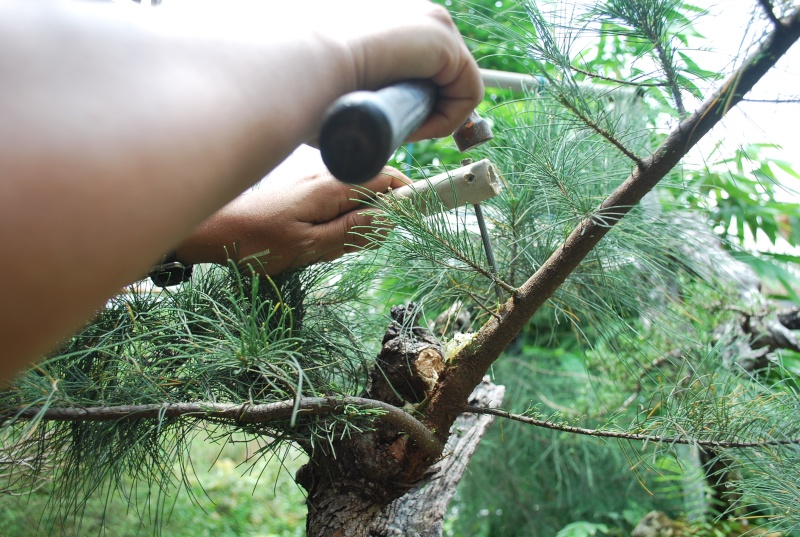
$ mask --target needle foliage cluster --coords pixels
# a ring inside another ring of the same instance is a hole
[[[793,218],[793,204],[777,207],[774,192],[781,189],[772,170],[786,165],[760,157],[740,158],[755,151],[737,148],[727,165],[675,169],[600,244],[569,278],[492,370],[499,382],[508,385],[506,408],[552,422],[666,438],[665,443],[604,442],[508,423],[492,430],[463,484],[450,522],[457,535],[554,535],[571,520],[589,520],[623,536],[652,508],[711,522],[720,513],[708,484],[722,482],[736,505],[725,516],[751,516],[791,530],[798,527],[796,465],[798,400],[792,350],[772,349],[768,366],[755,372],[736,361],[749,355],[753,336],[739,331],[743,311],[771,310],[755,290],[756,275],[734,258],[747,260],[761,278],[786,277],[786,296],[795,296],[786,267],[761,265],[776,256],[749,257],[737,251],[745,234],[727,231],[764,221],[767,230],[778,229],[772,218]],[[516,287],[561,245],[565,236],[595,211],[600,201],[663,141],[663,127],[684,116],[708,86],[725,74],[704,70],[691,59],[702,38],[691,26],[704,10],[685,2],[650,0],[629,3],[623,0],[589,4],[558,2],[453,2],[462,30],[470,35],[481,63],[540,77],[523,98],[489,88],[497,103],[488,109],[500,138],[486,154],[503,170],[511,187],[490,206],[504,278]],[[683,448],[668,439],[768,442],[763,448]],[[705,449],[725,465],[725,474],[704,470],[697,453]],[[751,32],[767,31],[755,5]],[[716,225],[717,241],[708,230],[723,218],[726,228]]]
[[[324,449],[332,437],[360,431],[357,409],[348,418],[300,419],[296,416],[259,425],[210,420],[191,415],[153,419],[55,422],[15,420],[15,416],[33,407],[41,413],[53,408],[72,409],[195,402],[237,404],[245,411],[248,406],[317,396],[359,394],[365,385],[367,357],[375,342],[366,336],[381,332],[380,325],[347,304],[364,291],[365,278],[357,265],[344,271],[336,263],[274,278],[242,274],[239,270],[219,267],[201,270],[187,285],[159,291],[138,284],[113,298],[85,327],[0,394],[3,422],[5,488],[20,493],[38,486],[43,473],[56,472],[51,498],[53,515],[80,519],[88,497],[116,495],[134,499],[137,487],[151,488],[152,516],[159,518],[176,487],[187,488],[193,471],[188,449],[195,436],[210,437],[222,445],[242,434],[263,444],[248,465],[263,457],[284,454],[292,443]],[[145,516],[150,510],[135,505]]]

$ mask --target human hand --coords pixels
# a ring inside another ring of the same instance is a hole
[[[304,98],[305,109],[311,110],[320,103],[323,109],[313,114],[320,119],[325,107],[343,94],[358,90],[377,90],[395,82],[412,79],[429,79],[439,88],[438,99],[432,115],[409,139],[414,140],[447,136],[455,130],[482,99],[484,90],[477,65],[446,9],[427,0],[308,0],[304,2],[289,2],[185,0],[170,3],[158,12],[169,13],[172,7],[183,28],[190,22],[201,25],[199,34],[216,33],[227,39],[232,35],[238,40],[267,47],[271,60],[283,64],[279,70],[272,69],[264,72],[272,86],[268,92],[277,97],[282,86],[274,84],[276,72],[283,78],[293,71],[313,89],[317,102]],[[292,61],[298,48],[310,56],[299,61]],[[286,97],[290,100],[300,98],[297,91],[284,83],[291,91]],[[305,137],[305,141],[314,140],[319,127],[316,123],[316,128]],[[256,81],[259,71],[250,70],[251,81]],[[285,43],[292,43],[295,49],[287,50]]]
[[[356,190],[325,172],[318,173],[297,179],[272,181],[268,178],[255,190],[239,197],[208,219],[175,251],[182,262],[191,264],[209,262],[223,264],[230,258],[271,275],[317,262],[333,260],[366,245],[368,241],[359,234],[358,227],[372,225],[374,216],[361,201],[367,198],[369,192],[382,192],[408,184],[410,180],[394,168],[386,167],[379,176],[363,184]]]
[[[419,78],[429,79],[438,86],[438,97],[435,108],[430,117],[409,139],[416,140],[446,136],[453,132],[482,99],[484,90],[478,67],[446,9],[425,0],[403,1],[401,6],[396,2],[376,2],[372,0],[357,0],[344,7],[337,2],[335,8],[347,18],[327,19],[326,32],[345,43],[351,57],[355,76],[355,89],[379,89],[397,81]]]

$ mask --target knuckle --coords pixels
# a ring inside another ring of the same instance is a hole
[[[449,25],[453,25],[454,24],[451,16],[448,10],[444,7],[436,4],[432,4],[430,8],[430,15],[441,22],[445,23]]]

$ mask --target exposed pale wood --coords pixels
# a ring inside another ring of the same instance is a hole
[[[411,537],[438,537],[442,535],[444,518],[451,500],[470,460],[478,447],[480,441],[493,421],[490,415],[464,413],[456,420],[451,430],[442,459],[432,467],[429,479],[388,505],[377,515],[369,533],[370,537],[406,536]],[[473,392],[470,398],[469,405],[481,408],[496,408],[502,403],[505,387],[492,384],[487,377]]]

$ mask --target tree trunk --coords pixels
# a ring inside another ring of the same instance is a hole
[[[451,434],[446,444],[439,444],[433,431],[428,431],[431,442],[402,430],[387,420],[375,419],[368,431],[336,438],[324,446],[317,444],[308,463],[298,471],[296,479],[308,492],[307,536],[312,537],[350,537],[440,535],[446,508],[470,458],[491,421],[491,416],[461,415],[450,429]],[[419,324],[417,307],[413,305],[392,307],[393,320],[387,328],[365,396],[415,413],[424,407],[437,382],[445,360],[441,345],[428,329]],[[464,402],[480,406],[499,406],[505,389],[495,386],[485,379]]]
[[[481,439],[493,421],[493,415],[463,414],[458,417],[451,430],[445,449],[443,458],[434,466],[429,479],[382,509],[374,519],[370,528],[369,537],[441,537],[443,530],[443,522],[447,508],[465,471],[470,460],[478,446]],[[498,408],[504,396],[505,387],[492,384],[487,376],[482,383],[474,390],[470,398],[470,406],[481,408]]]
[[[422,479],[410,487],[399,481],[387,483],[384,477],[395,469],[377,466],[392,466],[392,457],[369,460],[360,457],[357,453],[366,457],[368,449],[360,450],[357,446],[372,446],[376,439],[373,433],[349,440],[348,445],[332,465],[329,458],[313,461],[298,473],[298,480],[309,492],[308,503],[307,536],[313,537],[441,537],[446,509],[468,464],[493,419],[491,415],[463,414],[457,420],[452,429],[442,457],[437,463],[425,471]],[[496,408],[501,402],[506,388],[490,383],[487,377],[475,390],[469,400],[470,406]],[[367,468],[375,472],[374,478],[370,478]]]

